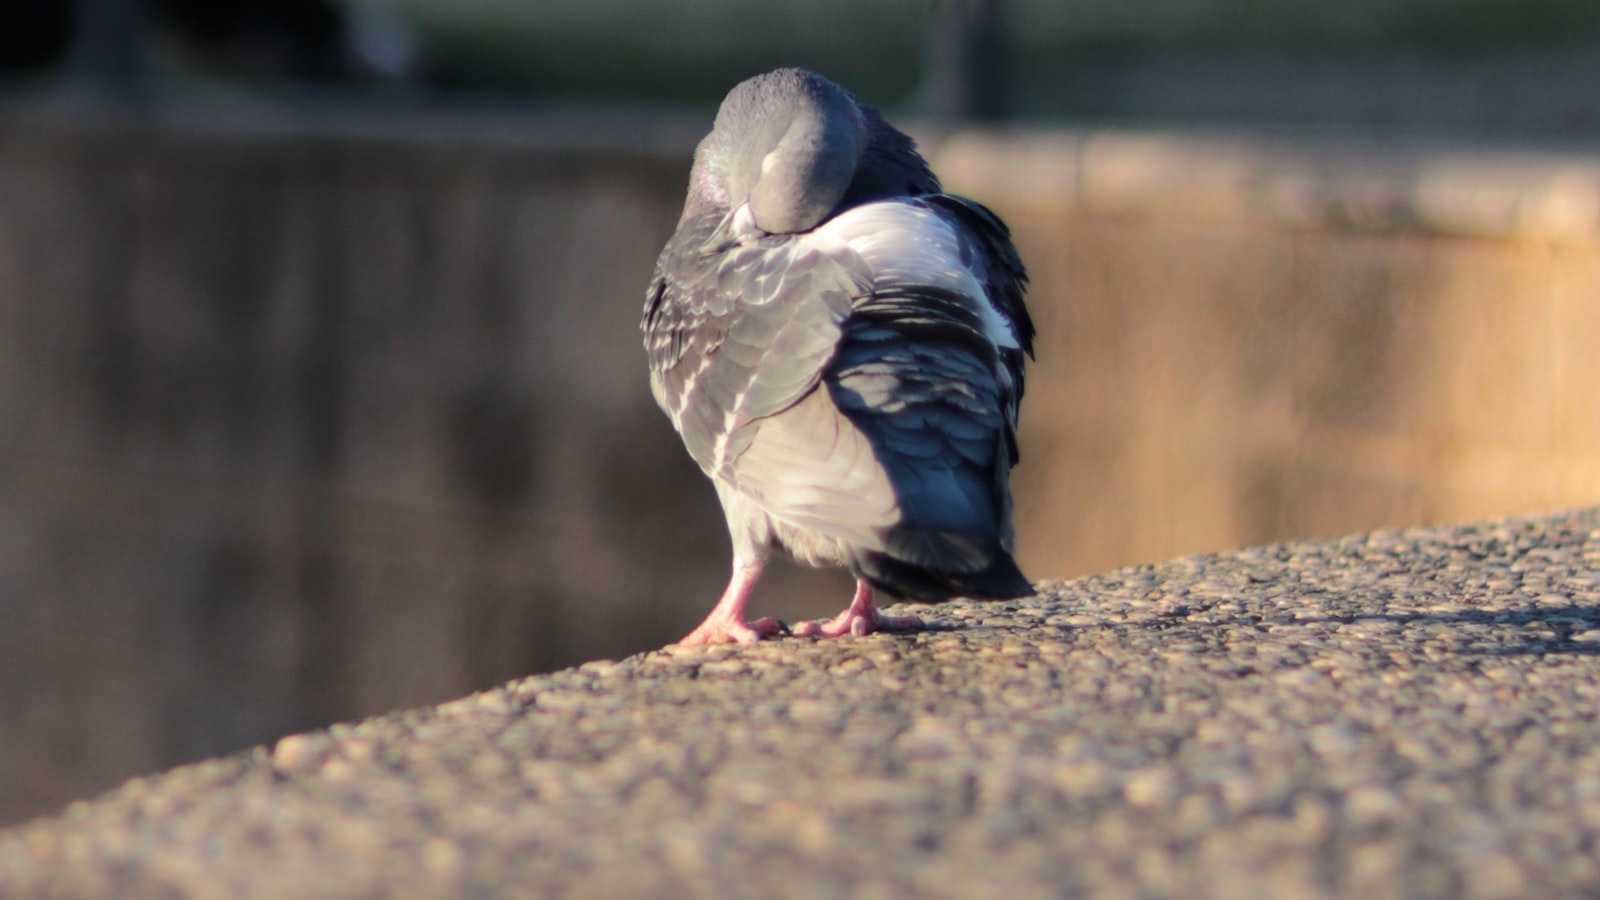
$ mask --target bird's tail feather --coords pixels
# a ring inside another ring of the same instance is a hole
[[[932,603],[962,597],[985,599],[1008,599],[1028,596],[1034,593],[1033,587],[1009,553],[1000,550],[987,567],[977,571],[965,572],[934,569],[897,559],[881,553],[867,552],[858,554],[853,567],[857,574],[878,590],[902,599]]]

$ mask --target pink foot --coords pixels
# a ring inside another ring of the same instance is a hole
[[[754,643],[763,638],[787,633],[789,629],[781,622],[768,616],[746,623],[735,618],[725,619],[709,618],[677,643],[684,645],[705,645],[725,643]]]
[[[678,643],[685,645],[704,645],[724,643],[754,643],[765,637],[788,633],[787,627],[779,620],[764,617],[747,623],[743,617],[743,609],[762,571],[763,561],[741,562],[736,560],[734,573],[721,599],[704,621]]]
[[[923,628],[925,623],[918,616],[887,616],[874,610],[864,616],[847,610],[832,619],[803,622],[794,627],[793,634],[802,636],[835,637],[847,634],[862,636],[877,632],[911,631]]]
[[[848,634],[862,636],[876,632],[890,632],[916,630],[925,626],[918,616],[887,616],[878,611],[874,605],[872,588],[865,581],[858,579],[856,592],[849,607],[833,619],[804,622],[792,629],[794,634],[803,636],[836,637]]]

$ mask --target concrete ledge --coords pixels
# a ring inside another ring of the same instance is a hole
[[[1193,222],[1256,223],[1295,228],[1418,233],[1585,245],[1600,241],[1600,159],[1592,153],[1484,148],[1435,143],[1160,132],[1032,130],[1015,133],[969,133],[925,141],[937,169],[949,183],[978,183],[995,194],[989,200],[1006,208],[1069,208],[1087,214],[1156,217]]]
[[[932,629],[919,635],[705,650],[671,649],[536,677],[446,704],[341,726],[143,780],[0,836],[0,894],[7,896],[773,896],[1055,896],[1080,892],[1188,896],[1558,896],[1600,891],[1600,702],[1600,509],[1564,515],[1374,534],[1192,557],[1043,586],[1037,599],[996,605],[951,604],[931,611]]]

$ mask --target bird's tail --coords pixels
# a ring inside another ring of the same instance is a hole
[[[863,578],[876,589],[903,599],[931,603],[940,602],[957,597],[1000,600],[1029,596],[1035,593],[1032,585],[1009,553],[1001,549],[984,569],[967,572],[934,569],[895,558],[883,553],[869,552],[858,554],[853,567],[857,575]]]

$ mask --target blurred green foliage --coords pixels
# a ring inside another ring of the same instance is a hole
[[[547,96],[711,103],[740,78],[781,65],[801,65],[817,69],[890,107],[915,104],[935,0],[817,0],[783,3],[707,0],[661,3],[624,0],[346,0],[404,21],[430,49],[444,83]],[[1320,4],[1289,0],[1010,0],[1005,5],[1010,61],[1019,81],[1038,80],[1042,74],[1161,57],[1327,58],[1358,62],[1375,58],[1423,58],[1450,61],[1508,54],[1594,52],[1600,49],[1600,3],[1595,0],[1344,0]]]

